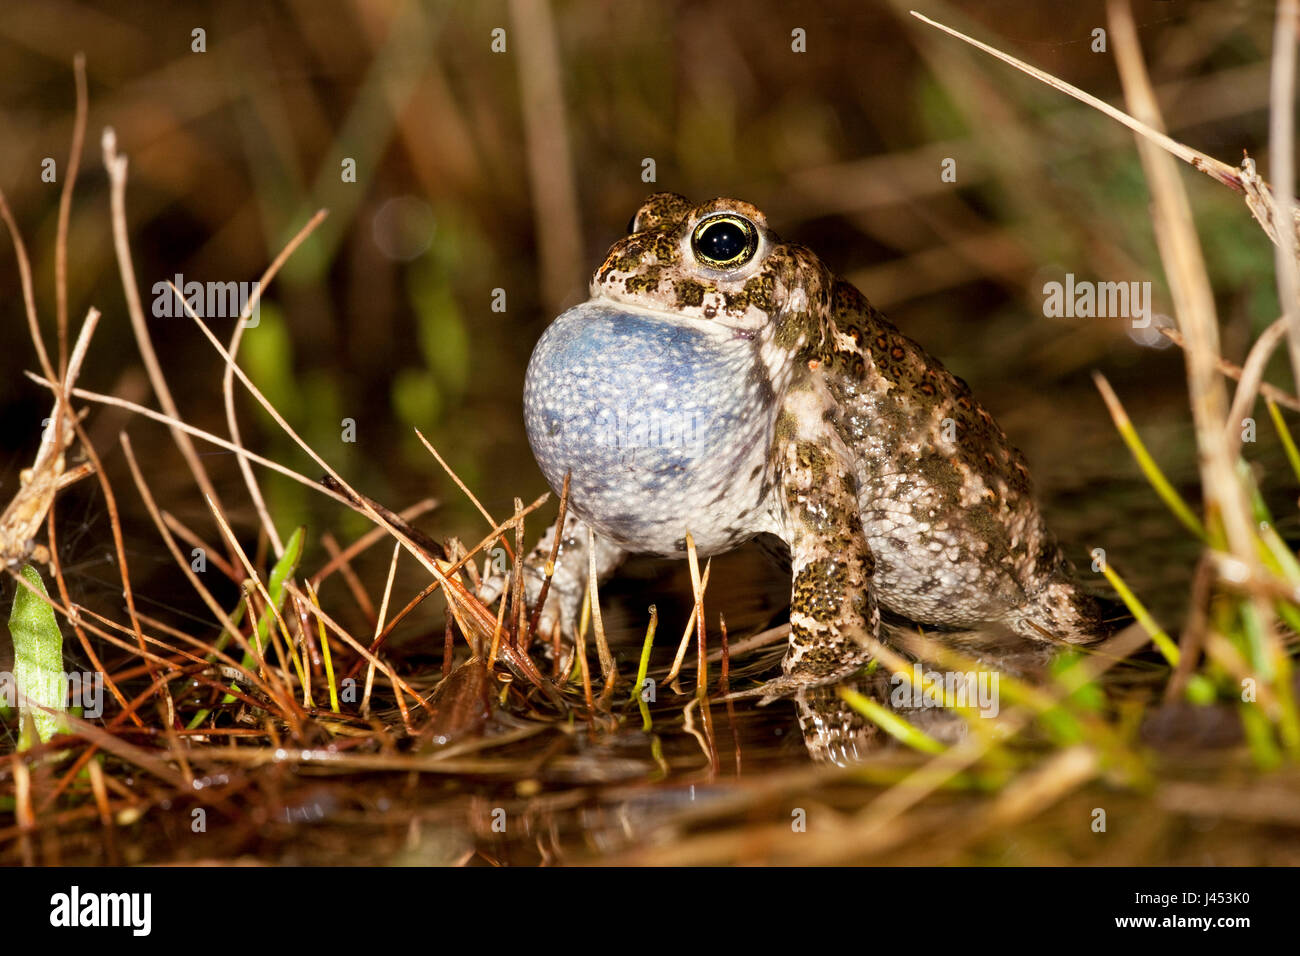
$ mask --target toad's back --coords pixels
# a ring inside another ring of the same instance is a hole
[[[1067,640],[1095,636],[1101,627],[1095,602],[1073,584],[1071,567],[1044,523],[1033,498],[1029,472],[1022,456],[963,381],[890,324],[854,286],[839,280],[833,290],[833,320],[841,348],[827,349],[828,381],[836,403],[835,426],[853,452],[859,504],[866,534],[877,562],[875,576],[883,605],[921,622],[971,628],[1008,616],[1016,630],[1026,629],[1035,637],[1045,631]]]

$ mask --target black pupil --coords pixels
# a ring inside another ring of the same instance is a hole
[[[738,257],[746,250],[748,243],[748,235],[740,225],[731,221],[722,221],[705,227],[699,238],[700,253],[707,258],[719,262],[728,262]]]

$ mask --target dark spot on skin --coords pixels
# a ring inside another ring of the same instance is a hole
[[[1063,556],[1055,545],[1049,541],[1043,541],[1040,546],[1034,562],[1037,573],[1044,576],[1048,576],[1055,572],[1063,562]]]
[[[738,293],[724,292],[723,294],[726,312],[737,314],[743,313],[748,306],[749,301],[747,295],[743,292]]]
[[[799,661],[799,669],[802,674],[814,677],[823,677],[832,675],[844,670],[845,661],[844,656],[848,648],[841,642],[831,643],[818,641],[812,634],[796,633],[791,636],[792,642],[802,644],[807,647]]]
[[[806,310],[785,314],[777,326],[774,340],[778,346],[793,351],[798,345],[800,338],[808,335],[812,321],[810,314]]]
[[[652,230],[669,228],[680,224],[689,213],[692,205],[690,201],[681,195],[669,192],[654,193],[646,199],[639,208],[634,218],[642,232]]]
[[[629,512],[616,513],[606,518],[606,522],[612,527],[623,528],[632,528],[636,527],[640,520],[637,514]],[[585,546],[585,537],[582,542]],[[570,544],[574,542],[566,542],[566,544]]]
[[[770,270],[765,270],[747,280],[743,290],[750,303],[759,309],[770,314],[773,308],[772,301],[772,292],[774,284],[774,280]]]
[[[705,287],[699,281],[684,279],[674,283],[674,292],[678,303],[682,306],[693,308],[698,307],[702,304],[705,292]]]
[[[774,428],[774,433],[772,447],[772,457],[778,461],[784,457],[784,448],[794,437],[797,432],[798,423],[795,417],[787,411],[782,411],[778,416]]]
[[[762,408],[770,408],[776,403],[776,396],[766,368],[762,363],[755,363],[746,376],[746,383],[752,386],[756,395],[757,405]]]
[[[625,281],[625,289],[630,294],[647,293],[656,291],[659,284],[659,267],[651,267],[641,274],[628,277]]]
[[[661,233],[656,235],[651,251],[659,264],[670,265],[677,261],[679,254],[676,244],[668,234]]]

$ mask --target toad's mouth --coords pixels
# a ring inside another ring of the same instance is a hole
[[[607,288],[602,288],[591,296],[585,305],[607,310],[609,314],[618,314],[648,318],[667,323],[727,330],[727,334],[749,340],[755,338],[761,326],[769,322],[771,318],[748,313],[727,312],[724,306],[724,297],[718,293],[715,303],[706,297],[703,307],[698,303],[678,309],[665,305],[649,305],[630,295],[626,296]]]
[[[715,319],[669,308],[658,308],[606,294],[593,295],[586,303],[574,308],[589,307],[611,317],[622,315],[660,320],[675,324],[686,324],[704,326],[710,326],[718,324]]]

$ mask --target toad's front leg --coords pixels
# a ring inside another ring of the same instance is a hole
[[[764,686],[765,700],[787,695],[794,698],[805,743],[814,760],[842,765],[854,762],[873,747],[878,730],[850,707],[833,686],[851,678],[871,659],[870,643],[879,635],[879,614],[872,584],[874,560],[861,523],[853,456],[827,418],[829,400],[822,382],[814,378],[789,393],[778,425],[774,469],[779,500],[774,503],[775,517],[791,553],[792,571],[791,632],[782,677]]]
[[[831,685],[857,672],[870,658],[869,644],[878,636],[879,614],[871,583],[874,561],[860,518],[853,456],[827,418],[830,398],[819,377],[798,385],[788,393],[777,427],[774,468],[776,484],[774,516],[792,556],[791,636],[783,665],[784,676],[765,687],[767,699],[815,686]]]
[[[556,535],[560,534],[561,538],[545,606],[539,618],[538,634],[548,638],[557,622],[565,635],[572,636],[576,631],[584,594],[590,575],[591,554],[588,525],[571,512],[566,513],[563,531],[554,522],[523,561],[524,597],[529,608],[533,608],[538,600]],[[626,552],[598,533],[594,536],[596,573],[599,584],[609,577],[626,556]],[[479,593],[479,598],[489,605],[509,586],[509,574],[486,580]]]

